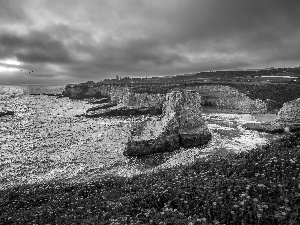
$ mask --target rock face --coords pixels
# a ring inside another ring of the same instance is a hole
[[[154,117],[142,122],[132,124],[132,128],[131,137],[128,141],[124,155],[135,156],[139,156],[152,154],[160,152],[173,151],[179,148],[180,146],[185,147],[190,147],[199,146],[207,143],[211,139],[211,135],[201,116],[201,96],[195,91],[174,91],[167,94],[163,106],[162,115],[159,117]]]
[[[296,99],[298,100],[295,100],[285,103],[278,113],[278,117],[276,120],[278,123],[287,125],[296,124],[300,124],[300,98]]]
[[[180,112],[178,120],[179,120],[179,129],[178,133],[179,137],[179,143],[181,147],[187,148],[196,146],[200,146],[205,144],[211,139],[211,135],[202,117],[201,111],[201,97],[198,92],[194,91],[183,91],[181,99],[179,106],[180,106]]]
[[[125,85],[101,84],[86,84],[71,85],[67,85],[65,89],[65,96],[72,98],[76,98],[99,97],[97,98],[108,97],[110,102],[117,104],[123,103],[129,106],[142,107],[150,107],[161,108],[165,99],[165,94],[161,93],[135,93],[133,90],[134,86]],[[223,85],[196,85],[187,87],[183,86],[175,87],[169,86],[170,90],[180,91],[188,89],[191,90],[196,90],[202,97],[201,105],[207,105],[219,108],[240,110],[244,113],[262,113],[267,112],[267,104],[263,101],[258,99],[256,100],[252,100],[243,93],[240,92],[235,88]]]
[[[124,104],[128,106],[134,106],[140,108],[146,107],[150,107],[161,108],[163,104],[165,98],[165,94],[133,93],[131,87],[124,85],[108,85],[100,84],[102,85],[92,84],[79,84],[77,85],[67,85],[65,89],[64,96],[74,99],[81,99],[91,97],[108,98],[111,103],[118,104]]]

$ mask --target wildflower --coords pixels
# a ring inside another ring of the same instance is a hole
[[[256,198],[253,199],[254,202],[258,202],[258,199]]]
[[[244,201],[243,201],[239,204],[244,205]]]
[[[261,214],[257,214],[257,217],[260,218],[261,218],[262,215]]]
[[[231,210],[231,214],[234,214],[236,212],[232,211]]]
[[[267,209],[268,207],[268,205],[264,205],[261,207]]]

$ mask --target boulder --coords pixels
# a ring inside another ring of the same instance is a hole
[[[211,139],[211,135],[201,115],[201,97],[197,91],[174,91],[167,94],[162,109],[162,115],[159,117],[154,117],[147,121],[143,121],[136,124],[132,124],[131,132],[132,132],[123,155],[136,156],[148,155],[161,152],[172,151],[180,148],[180,146],[189,148],[204,145]]]

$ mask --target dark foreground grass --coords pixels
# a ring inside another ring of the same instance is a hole
[[[0,224],[7,224],[300,224],[299,210],[300,206],[300,133],[296,133],[290,137],[262,148],[243,153],[224,156],[215,155],[197,162],[193,165],[169,169],[150,175],[142,175],[130,179],[107,177],[101,182],[74,185],[66,184],[55,184],[26,186],[18,187],[0,192]]]

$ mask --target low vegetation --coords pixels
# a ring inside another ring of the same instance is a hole
[[[163,170],[157,173],[142,175],[131,178],[105,177],[102,181],[79,184],[72,184],[54,183],[17,187],[6,190],[0,192],[0,224],[191,224],[300,224],[299,210],[300,206],[300,133],[298,132],[277,142],[250,151],[237,154],[215,155],[199,160],[192,165]]]

